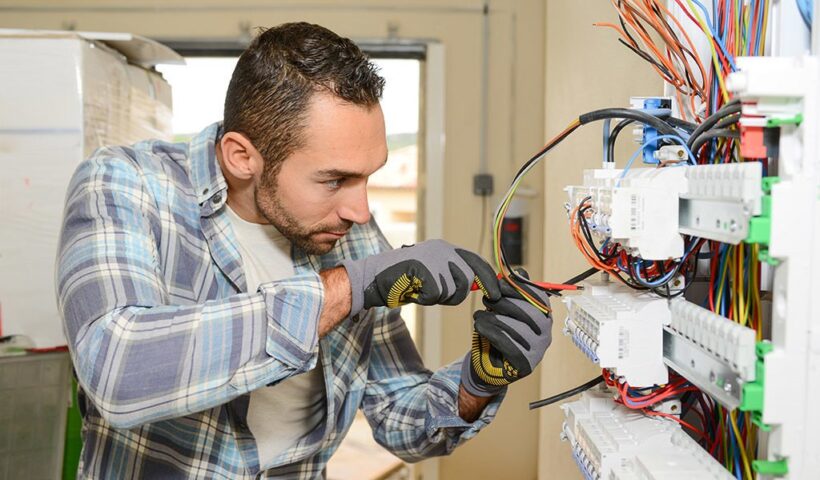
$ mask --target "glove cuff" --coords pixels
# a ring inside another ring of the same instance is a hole
[[[347,272],[351,289],[351,308],[349,316],[352,317],[364,309],[364,263],[367,259],[355,260],[345,259],[340,264]]]
[[[489,397],[494,396],[502,392],[507,386],[491,386],[480,380],[471,365],[471,351],[468,351],[462,362],[461,377],[461,383],[467,392],[476,397]]]

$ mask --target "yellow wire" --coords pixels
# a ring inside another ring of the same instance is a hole
[[[728,271],[728,265],[726,269],[725,267],[718,282],[718,286],[719,288],[718,293],[715,304],[717,309],[720,306],[723,292],[723,284],[725,283],[727,271]]]
[[[724,101],[728,103],[729,99],[728,91],[724,82],[722,68],[714,45],[714,41],[708,41],[711,52],[712,59]],[[687,0],[691,11],[697,20],[701,29],[708,38],[712,38],[712,36],[707,25],[691,0]]]
[[[750,466],[745,449],[746,448],[737,448],[740,452],[743,466],[747,478],[752,479],[751,469]],[[739,432],[736,421],[736,411],[732,411],[729,415],[730,420],[732,428],[734,432],[736,440],[740,441],[742,438]]]
[[[763,25],[762,25],[760,45],[760,50],[759,54],[761,55],[765,54],[766,48],[767,30],[768,22],[769,4],[769,0],[765,0],[764,3]]]
[[[751,266],[754,284],[752,290],[756,314],[760,312],[760,281],[758,267],[759,261],[757,257],[759,249],[757,244],[752,246],[752,262]],[[762,341],[762,329],[760,324],[756,331],[756,341]]]
[[[724,420],[725,416],[723,407],[718,406],[717,409],[719,417],[719,425],[720,429],[723,433],[724,438],[722,442],[723,451],[724,455],[725,466],[727,470],[731,469],[728,449],[728,441],[725,440],[728,438],[728,430]]]
[[[746,305],[744,291],[743,274],[744,248],[742,244],[736,247],[738,257],[737,263],[738,267],[738,277],[736,290],[736,294],[738,298],[738,320],[741,325],[747,325],[748,321],[747,322]]]
[[[498,240],[502,222],[517,189],[523,179],[523,174],[515,179],[508,192],[503,199],[498,211],[498,214],[493,221],[493,236],[492,240],[494,260],[497,268],[500,273],[505,274],[504,266],[501,260],[501,250]],[[509,282],[526,300],[540,311],[546,314],[550,314],[550,309],[547,308],[525,290],[514,282]],[[559,136],[567,132],[580,126],[580,119],[575,118]],[[547,147],[554,145],[558,137],[554,137],[547,145]]]

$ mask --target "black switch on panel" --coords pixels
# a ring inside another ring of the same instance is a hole
[[[523,243],[524,217],[504,217],[501,229],[501,243],[506,258],[509,263],[513,265],[523,265]]]

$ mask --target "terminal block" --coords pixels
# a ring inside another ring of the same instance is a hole
[[[671,322],[664,330],[664,356],[667,364],[727,408],[734,409],[742,402],[741,396],[744,384],[756,379],[756,344],[755,331],[690,302],[681,299],[670,302]]]
[[[679,205],[678,196],[686,190],[685,168],[634,168],[626,171],[614,169],[585,170],[583,185],[567,187],[570,207],[575,207],[587,198],[595,211],[589,222],[593,234],[602,240],[608,240],[618,243],[631,254],[647,260],[664,260],[681,257],[683,253],[683,240],[678,230]]]
[[[668,372],[663,360],[663,327],[670,322],[670,314],[667,301],[647,294],[637,295],[613,284],[600,285],[586,284],[583,294],[564,298],[569,310],[564,333],[572,337],[574,343],[595,363],[601,367],[609,369],[635,387],[646,387],[667,383]]]
[[[692,235],[726,243],[737,244],[747,238],[750,232],[750,223],[753,217],[761,214],[763,193],[761,185],[762,179],[762,164],[756,160],[742,163],[688,166],[684,168],[686,180],[686,189],[680,196],[679,220],[681,233]]]
[[[649,479],[704,479],[727,480],[734,478],[673,421],[657,417],[648,416],[615,403],[611,391],[585,391],[579,400],[561,405],[565,417],[562,436],[570,443],[576,463],[586,479],[644,480]]]

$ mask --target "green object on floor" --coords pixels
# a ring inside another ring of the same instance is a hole
[[[82,425],[82,420],[78,404],[76,379],[72,379],[72,386],[71,405],[68,410],[66,424],[62,480],[72,480],[76,479],[82,445],[81,429]]]

